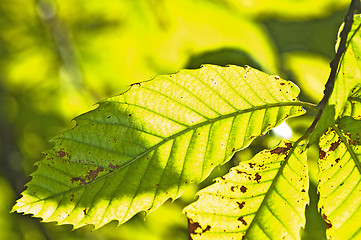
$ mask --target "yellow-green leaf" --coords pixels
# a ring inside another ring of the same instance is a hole
[[[360,84],[353,89],[352,89],[350,94],[347,100],[346,105],[343,110],[342,115],[343,116],[350,116],[356,119],[360,120],[361,118],[361,84]]]
[[[310,143],[316,143],[321,135],[331,126],[336,122],[338,118],[347,115],[346,111],[349,111],[350,107],[350,103],[348,100],[359,91],[359,87],[361,86],[361,66],[360,62],[361,52],[361,33],[360,29],[361,25],[361,15],[355,15],[353,24],[347,40],[346,49],[340,60],[333,90],[328,102],[323,110],[323,112],[315,130],[314,130],[310,139]],[[335,47],[337,48],[340,43],[340,37]],[[340,32],[344,29],[341,25]]]
[[[218,179],[216,183],[204,189],[199,192],[199,199],[184,210],[189,220],[189,229],[192,239],[285,239],[300,239],[300,228],[305,225],[304,209],[308,201],[308,178],[306,160],[306,152],[301,151],[301,147],[292,148],[292,142],[283,142],[272,150],[264,150],[248,161],[241,162],[237,167],[231,169],[230,173]]]
[[[224,67],[207,65],[200,69],[194,70],[183,70],[173,75],[158,76],[151,81],[135,84],[126,92],[118,96],[101,101],[97,109],[75,118],[78,126],[54,138],[55,146],[46,153],[46,158],[37,164],[38,168],[32,175],[32,179],[27,185],[27,190],[22,193],[23,197],[15,204],[14,211],[28,213],[47,221],[56,221],[60,224],[73,224],[75,228],[94,223],[96,229],[114,219],[122,223],[141,211],[151,212],[169,198],[177,199],[191,182],[197,183],[206,178],[214,167],[229,160],[236,151],[245,147],[255,138],[283,122],[286,118],[303,114],[302,104],[297,99],[299,89],[293,83],[281,79],[277,76],[268,75],[248,67],[243,68],[234,66]]]
[[[360,139],[361,131],[361,91],[359,86],[352,90],[341,118],[330,128],[324,134],[321,138],[319,144],[319,168],[320,168],[318,189],[320,194],[319,208],[327,226],[327,236],[331,239],[337,239],[348,240],[361,238],[361,224],[359,220],[361,216],[361,200],[360,196],[361,190],[361,143]]]
[[[348,38],[346,46],[346,50],[340,61],[338,72],[336,77],[335,84],[333,91],[329,100],[329,105],[335,105],[335,120],[339,117],[343,110],[345,106],[347,100],[352,91],[357,85],[361,84],[361,60],[360,62],[361,54],[361,15],[355,15],[353,24],[350,32]],[[340,33],[343,28],[341,26]],[[338,41],[337,45],[340,43]]]
[[[320,169],[318,190],[320,194],[319,206],[322,216],[325,221],[327,229],[327,235],[329,239],[351,240],[361,238],[361,224],[359,220],[361,217],[361,199],[360,195],[361,191],[361,165],[360,160],[361,154],[360,137],[361,121],[349,117],[345,117],[337,124],[328,130],[320,139],[320,150],[319,165]],[[343,125],[348,127],[343,129]]]

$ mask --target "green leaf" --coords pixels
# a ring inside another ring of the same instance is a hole
[[[329,105],[335,105],[335,115],[334,119],[337,119],[341,114],[345,106],[347,100],[352,91],[357,85],[361,84],[361,63],[360,59],[361,55],[361,33],[360,29],[361,25],[361,15],[355,15],[353,25],[348,37],[345,53],[341,59],[338,72],[336,77],[335,84],[333,91],[329,100]],[[339,32],[343,29],[342,25]],[[337,45],[340,43],[338,41]]]
[[[309,145],[314,144],[318,144],[320,138],[324,133],[324,132],[328,130],[328,128],[334,124],[335,122],[334,118],[335,114],[335,106],[331,105],[326,105],[318,122],[316,127],[312,133],[309,140]]]
[[[361,84],[352,89],[352,90],[348,98],[348,101],[347,101],[342,113],[342,116],[350,116],[356,119],[360,120],[361,118]]]
[[[329,100],[324,109],[318,124],[310,139],[310,144],[316,143],[321,135],[335,123],[340,116],[349,116],[353,107],[350,99],[361,99],[359,94],[361,83],[361,65],[360,61],[361,53],[361,33],[360,29],[361,25],[361,15],[355,15],[351,31],[349,33],[345,52],[341,59],[335,82],[334,88]],[[341,32],[343,28],[341,25],[339,32]],[[340,41],[340,37],[336,46],[337,47]]]
[[[305,225],[304,209],[308,201],[308,180],[306,160],[306,152],[301,151],[301,147],[292,148],[292,143],[287,141],[282,143],[272,150],[264,150],[248,161],[241,162],[237,167],[231,169],[230,173],[218,179],[216,183],[204,189],[199,192],[199,199],[184,210],[189,220],[189,229],[192,239],[300,239],[300,227]]]
[[[352,117],[345,117],[332,127],[321,137],[319,145],[319,168],[320,168],[318,189],[320,194],[319,206],[322,216],[325,221],[327,229],[327,235],[329,239],[340,239],[344,240],[351,239],[361,239],[361,223],[359,220],[361,217],[361,200],[360,196],[361,188],[361,146],[360,137],[361,121],[353,119]]]
[[[297,99],[299,89],[292,83],[281,79],[277,76],[268,75],[248,67],[243,68],[234,66],[224,67],[207,65],[200,69],[194,70],[183,70],[173,75],[158,76],[151,81],[135,84],[126,92],[118,96],[101,101],[98,108],[76,118],[77,126],[53,139],[55,147],[46,153],[46,158],[37,164],[38,168],[32,175],[32,179],[27,185],[27,189],[14,207],[14,211],[28,213],[47,221],[56,221],[60,224],[72,224],[76,228],[92,223],[98,228],[112,220],[118,220],[121,224],[140,211],[152,211],[169,198],[177,199],[189,184],[198,182],[206,178],[214,167],[229,160],[236,151],[245,147],[256,137],[261,135],[290,117],[304,114],[301,104]]]
[[[328,129],[321,138],[319,144],[319,168],[320,168],[318,189],[320,194],[319,208],[326,223],[328,237],[334,239],[357,239],[361,237],[360,229],[361,225],[358,219],[361,217],[361,200],[360,202],[361,180],[361,144],[360,140],[361,130],[361,88],[358,86],[351,90],[341,117],[334,126]]]

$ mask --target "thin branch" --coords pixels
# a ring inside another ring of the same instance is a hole
[[[344,19],[344,24],[343,29],[340,34],[340,42],[336,53],[334,58],[331,62],[330,64],[331,70],[328,80],[325,86],[324,95],[324,96],[320,102],[319,101],[319,105],[323,110],[327,102],[330,97],[334,87],[335,81],[338,71],[341,58],[345,52],[346,50],[347,39],[348,35],[351,30],[352,27],[354,14],[356,10],[360,10],[360,0],[352,0],[348,11]]]
[[[357,11],[361,12],[361,7],[360,0],[352,0],[348,11],[344,19],[344,25],[342,30],[339,36],[340,40],[334,59],[331,61],[330,66],[331,70],[329,75],[328,80],[325,86],[324,95],[322,99],[319,103],[318,106],[320,109],[314,120],[311,125],[306,131],[305,134],[299,139],[302,140],[308,138],[313,131],[316,127],[320,119],[324,109],[333,91],[341,59],[345,52],[346,51],[347,39],[352,27],[354,15],[357,9]]]

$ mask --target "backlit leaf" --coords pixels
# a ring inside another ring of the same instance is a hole
[[[361,55],[361,15],[355,15],[353,24],[347,40],[346,50],[341,60],[333,91],[329,101],[329,105],[335,105],[335,119],[337,119],[340,115],[343,110],[347,100],[351,92],[357,85],[361,84],[361,63],[360,59]],[[341,31],[343,27],[339,30]]]
[[[344,240],[351,239],[361,239],[361,224],[359,220],[361,216],[361,200],[360,196],[361,190],[361,144],[360,140],[361,130],[361,99],[360,88],[357,87],[352,90],[342,117],[321,137],[319,145],[319,166],[320,170],[319,177],[319,184],[318,188],[320,195],[319,207],[326,224],[327,230],[327,236],[331,239],[340,239]]]
[[[341,58],[332,93],[328,102],[324,109],[319,122],[310,139],[310,143],[316,143],[321,135],[331,126],[332,126],[341,115],[346,115],[342,113],[348,110],[350,102],[346,101],[351,98],[358,90],[361,83],[361,66],[360,62],[361,52],[361,33],[360,29],[361,25],[361,15],[355,15],[351,31],[349,32],[345,52]],[[340,37],[336,45],[336,49],[340,42]],[[341,25],[340,32],[344,29]]]
[[[185,208],[185,212],[189,220],[189,229],[192,239],[300,239],[300,227],[305,225],[304,209],[308,201],[308,179],[306,161],[306,152],[302,152],[301,148],[292,149],[292,142],[284,142],[272,150],[266,150],[259,153],[251,160],[242,162],[236,167],[231,169],[230,173],[218,179],[216,183],[204,189],[199,192],[199,200]]]
[[[47,221],[56,221],[60,224],[73,224],[75,228],[94,223],[96,229],[114,219],[122,223],[141,211],[148,212],[156,208],[169,198],[177,199],[191,182],[197,183],[206,178],[214,167],[229,160],[236,151],[245,147],[256,137],[263,134],[289,117],[303,114],[302,104],[297,99],[299,89],[292,83],[281,79],[277,76],[268,75],[248,67],[243,68],[234,66],[224,67],[207,65],[200,69],[194,70],[182,70],[178,74],[159,76],[151,81],[135,84],[126,92],[118,96],[101,101],[98,108],[76,118],[77,126],[54,138],[55,147],[46,153],[46,158],[37,164],[38,168],[32,175],[32,179],[27,185],[27,189],[14,207],[14,211],[28,213]]]
[[[326,132],[320,140],[320,156],[319,163],[320,171],[318,188],[320,195],[319,207],[327,228],[327,236],[331,239],[340,239],[345,240],[350,239],[360,239],[361,235],[361,224],[359,220],[361,217],[361,200],[360,196],[361,188],[361,164],[360,162],[361,156],[360,135],[361,121],[348,118],[342,120],[339,124],[335,125]],[[353,125],[359,128],[343,130],[341,127],[344,121],[349,121],[352,119]]]

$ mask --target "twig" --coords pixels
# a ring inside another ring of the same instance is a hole
[[[361,7],[360,0],[352,0],[348,11],[344,19],[344,25],[342,30],[339,36],[340,40],[334,59],[331,61],[330,66],[331,70],[328,79],[327,83],[325,85],[324,95],[322,99],[319,103],[318,106],[320,109],[314,120],[303,136],[299,140],[307,139],[316,127],[320,119],[324,109],[333,91],[341,59],[346,50],[347,41],[348,35],[350,32],[352,27],[354,15],[356,10],[361,11]]]
[[[324,96],[318,105],[323,110],[327,102],[330,97],[334,87],[335,81],[337,74],[340,61],[342,56],[346,50],[347,39],[348,35],[351,30],[352,27],[354,14],[356,10],[360,10],[360,0],[352,0],[348,11],[344,19],[344,25],[343,29],[340,34],[340,42],[336,53],[334,58],[331,62],[330,64],[331,70],[328,80],[325,86],[324,95]]]

